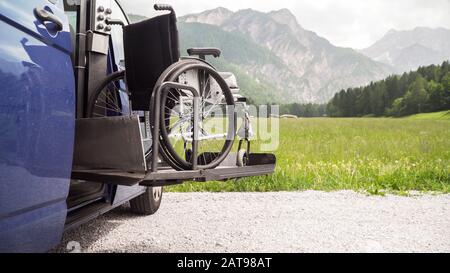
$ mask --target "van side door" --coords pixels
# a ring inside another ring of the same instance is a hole
[[[63,7],[63,0],[16,0],[12,1],[0,1],[0,191],[0,252],[45,252],[59,243],[63,232],[67,212],[66,201],[69,189],[73,152],[75,117],[75,91],[74,74],[71,58],[72,46],[69,25]]]

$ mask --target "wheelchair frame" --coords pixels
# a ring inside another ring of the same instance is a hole
[[[191,92],[194,96],[194,119],[198,117],[200,94],[195,88],[175,82],[165,82],[157,89],[155,94],[156,98],[153,106],[155,126],[152,130],[152,145],[153,149],[151,167],[148,168],[145,155],[138,147],[142,147],[142,138],[139,117],[121,117],[82,119],[76,120],[76,132],[72,178],[86,181],[129,186],[137,185],[146,186],[162,186],[178,184],[188,181],[204,182],[209,181],[223,181],[252,176],[266,175],[274,172],[276,161],[275,155],[269,154],[248,154],[248,166],[236,166],[236,154],[230,153],[221,165],[214,169],[198,170],[197,166],[198,122],[194,121],[192,155],[193,170],[178,171],[159,163],[159,136],[161,101],[161,96],[171,88],[175,88]],[[79,32],[88,32],[87,41],[80,35],[78,41],[79,51],[77,60],[79,69],[77,73],[78,102],[84,101],[85,92],[92,88],[93,84],[89,82],[92,73],[98,74],[97,68],[103,64],[96,59],[104,58],[105,51],[97,48],[96,43],[104,43],[106,34],[88,30],[86,25],[81,25]],[[85,112],[83,103],[77,103],[78,117],[83,117],[79,113]],[[91,18],[96,18],[95,9],[91,8]],[[106,146],[100,144],[98,140],[104,141]],[[82,3],[80,9],[87,9]],[[83,54],[87,55],[87,61],[83,58]],[[125,142],[125,136],[129,138]],[[96,23],[94,19],[91,23]],[[105,147],[115,147],[110,149]],[[242,139],[239,146],[241,147]],[[80,64],[84,64],[81,68]]]

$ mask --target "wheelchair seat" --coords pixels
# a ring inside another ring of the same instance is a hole
[[[165,69],[179,60],[180,56],[178,32],[176,24],[176,18],[170,14],[165,14],[141,22],[128,25],[124,27],[124,42],[126,77],[127,86],[130,93],[130,98],[134,110],[148,111],[149,108],[152,91],[158,79]]]
[[[224,79],[230,89],[230,92],[231,90],[232,94],[236,94],[240,92],[240,89],[238,85],[236,77],[233,73],[229,72],[219,72],[220,76]]]

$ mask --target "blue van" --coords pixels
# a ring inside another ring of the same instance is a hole
[[[244,168],[223,168],[220,172],[196,171],[165,171],[160,176],[147,172],[141,175],[129,172],[107,172],[75,170],[74,164],[79,137],[85,110],[88,90],[99,82],[102,77],[124,69],[123,25],[131,24],[118,1],[86,0],[0,0],[0,225],[0,252],[46,252],[59,244],[64,231],[71,229],[129,201],[133,212],[145,215],[154,214],[159,208],[164,186],[190,181],[224,180],[271,173],[276,165],[273,159]],[[119,24],[111,27],[97,24],[102,18],[97,12],[110,13]],[[102,35],[105,31],[109,31],[108,36]],[[97,157],[93,150],[91,157]]]

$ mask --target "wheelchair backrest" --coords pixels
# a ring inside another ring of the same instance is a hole
[[[133,110],[139,110],[148,111],[150,103],[151,94],[158,79],[164,70],[172,64],[178,61],[180,57],[178,34],[175,18],[170,14],[162,15],[137,23],[129,25],[124,27],[124,40],[126,79],[132,103]]]

